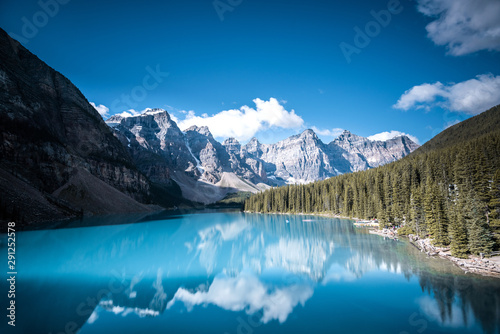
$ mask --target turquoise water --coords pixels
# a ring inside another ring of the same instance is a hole
[[[464,273],[445,260],[428,258],[406,242],[385,239],[353,226],[352,221],[308,216],[269,215],[217,212],[212,213],[159,216],[147,219],[135,224],[113,225],[127,219],[114,217],[105,218],[110,225],[67,228],[52,230],[17,232],[16,329],[8,327],[4,315],[0,328],[3,333],[254,333],[496,333],[500,332],[500,280]],[[6,254],[6,236],[2,235],[1,254]],[[2,280],[1,287],[5,307],[6,282]]]

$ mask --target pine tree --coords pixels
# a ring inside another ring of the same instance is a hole
[[[425,215],[425,219],[435,246],[444,246],[449,244],[448,233],[448,223],[443,201],[442,196],[440,196],[438,187],[427,178],[426,191],[424,199]]]
[[[394,219],[394,224],[397,225],[401,224],[403,220],[403,210],[404,202],[402,184],[402,178],[400,174],[396,173],[392,179],[392,212]]]
[[[494,175],[491,185],[490,196],[490,200],[488,204],[489,210],[489,226],[493,233],[494,240],[496,241],[496,249],[500,248],[500,169],[497,169]]]
[[[410,204],[410,224],[413,229],[420,237],[424,237],[428,233],[424,219],[424,214],[422,200],[421,192],[420,188],[414,188],[411,195]]]
[[[275,188],[254,195],[245,202],[245,210],[260,212],[330,212],[347,216],[356,216],[360,218],[378,218],[381,226],[401,223],[404,219],[405,224],[421,236],[431,235],[436,245],[450,245],[453,255],[463,257],[468,253],[484,253],[500,248],[500,147],[500,129],[488,134],[467,139],[467,134],[460,134],[464,140],[454,145],[450,144],[444,148],[417,152],[395,163],[362,172],[342,175],[306,185],[291,185],[284,188]]]
[[[463,205],[459,202],[453,204],[450,227],[450,234],[451,238],[450,247],[452,256],[460,258],[466,258],[469,250],[468,245],[468,240],[467,233],[466,222],[461,212],[460,206]]]
[[[480,253],[488,254],[492,251],[494,244],[486,223],[486,219],[482,211],[480,202],[471,191],[468,195],[462,210],[462,214],[465,218],[467,225],[467,229],[469,240],[469,251],[473,254],[477,255]]]

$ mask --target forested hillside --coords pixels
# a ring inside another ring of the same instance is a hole
[[[250,197],[245,203],[245,210],[260,212],[316,213],[325,212],[351,217],[366,218],[377,218],[383,226],[404,226],[401,232],[433,237],[434,245],[443,246],[450,245],[453,256],[464,257],[468,254],[488,253],[500,247],[500,125],[500,105],[481,114],[444,131],[412,154],[394,163],[366,171],[339,176],[306,185],[293,185],[272,189]]]

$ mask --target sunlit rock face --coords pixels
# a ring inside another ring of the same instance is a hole
[[[161,177],[155,173],[166,169],[170,175],[175,170],[190,173],[196,176],[196,160],[188,149],[184,133],[180,130],[167,112],[160,109],[155,109],[135,117],[116,117],[107,121],[111,125],[115,134],[128,149],[141,169],[150,177],[157,179],[161,179]],[[149,159],[144,158],[149,154]]]
[[[413,142],[406,136],[397,137],[386,141],[373,141],[367,138],[361,137],[345,131],[336,139],[327,145],[320,140],[313,130],[307,129],[299,135],[290,137],[275,144],[262,144],[255,137],[241,148],[242,155],[257,162],[261,162],[270,180],[278,185],[288,183],[307,183],[346,173],[364,170],[398,160],[417,149],[419,145]],[[257,163],[253,163],[253,169],[257,174]]]
[[[351,171],[358,171],[380,166],[400,159],[417,149],[419,146],[406,136],[400,136],[384,141],[374,141],[353,134],[348,131],[344,131],[337,139],[330,143],[330,147],[338,147],[348,153],[344,157],[351,162]]]
[[[189,194],[188,187],[194,187],[193,182],[202,182],[219,187],[243,191],[257,192],[268,186],[277,186],[288,184],[307,183],[346,173],[369,169],[400,159],[419,147],[407,137],[399,137],[384,141],[374,141],[344,131],[339,137],[327,145],[320,140],[314,131],[309,129],[274,144],[264,144],[253,138],[243,146],[234,138],[228,138],[222,144],[215,139],[207,127],[192,126],[182,132],[171,118],[167,111],[160,109],[151,109],[140,115],[127,117],[113,116],[107,120],[108,125],[113,128],[116,135],[129,149],[136,162],[144,173],[155,180],[162,180],[162,175],[167,174],[179,183],[185,194]],[[200,191],[213,192],[213,188],[206,188]]]
[[[277,143],[268,145],[259,143],[255,138],[241,149],[245,154],[254,159],[262,161],[268,175],[273,177],[277,182],[290,183],[301,183],[324,179],[339,174],[331,164],[327,152],[326,147],[312,130],[307,130],[299,135],[293,136]]]

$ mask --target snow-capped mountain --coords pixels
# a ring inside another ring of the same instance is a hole
[[[191,200],[207,203],[215,201],[234,191],[245,191],[256,192],[270,186],[276,186],[293,183],[307,183],[346,173],[364,170],[382,165],[400,159],[420,147],[406,136],[398,137],[385,141],[373,141],[345,131],[336,139],[328,144],[323,143],[313,130],[309,129],[274,144],[262,144],[255,137],[243,146],[234,138],[228,138],[222,144],[215,140],[207,126],[193,126],[182,131],[166,111],[161,109],[150,109],[139,115],[116,115],[109,118],[106,122],[130,152],[140,170],[154,182],[163,182],[171,178],[179,184],[185,197]]]

